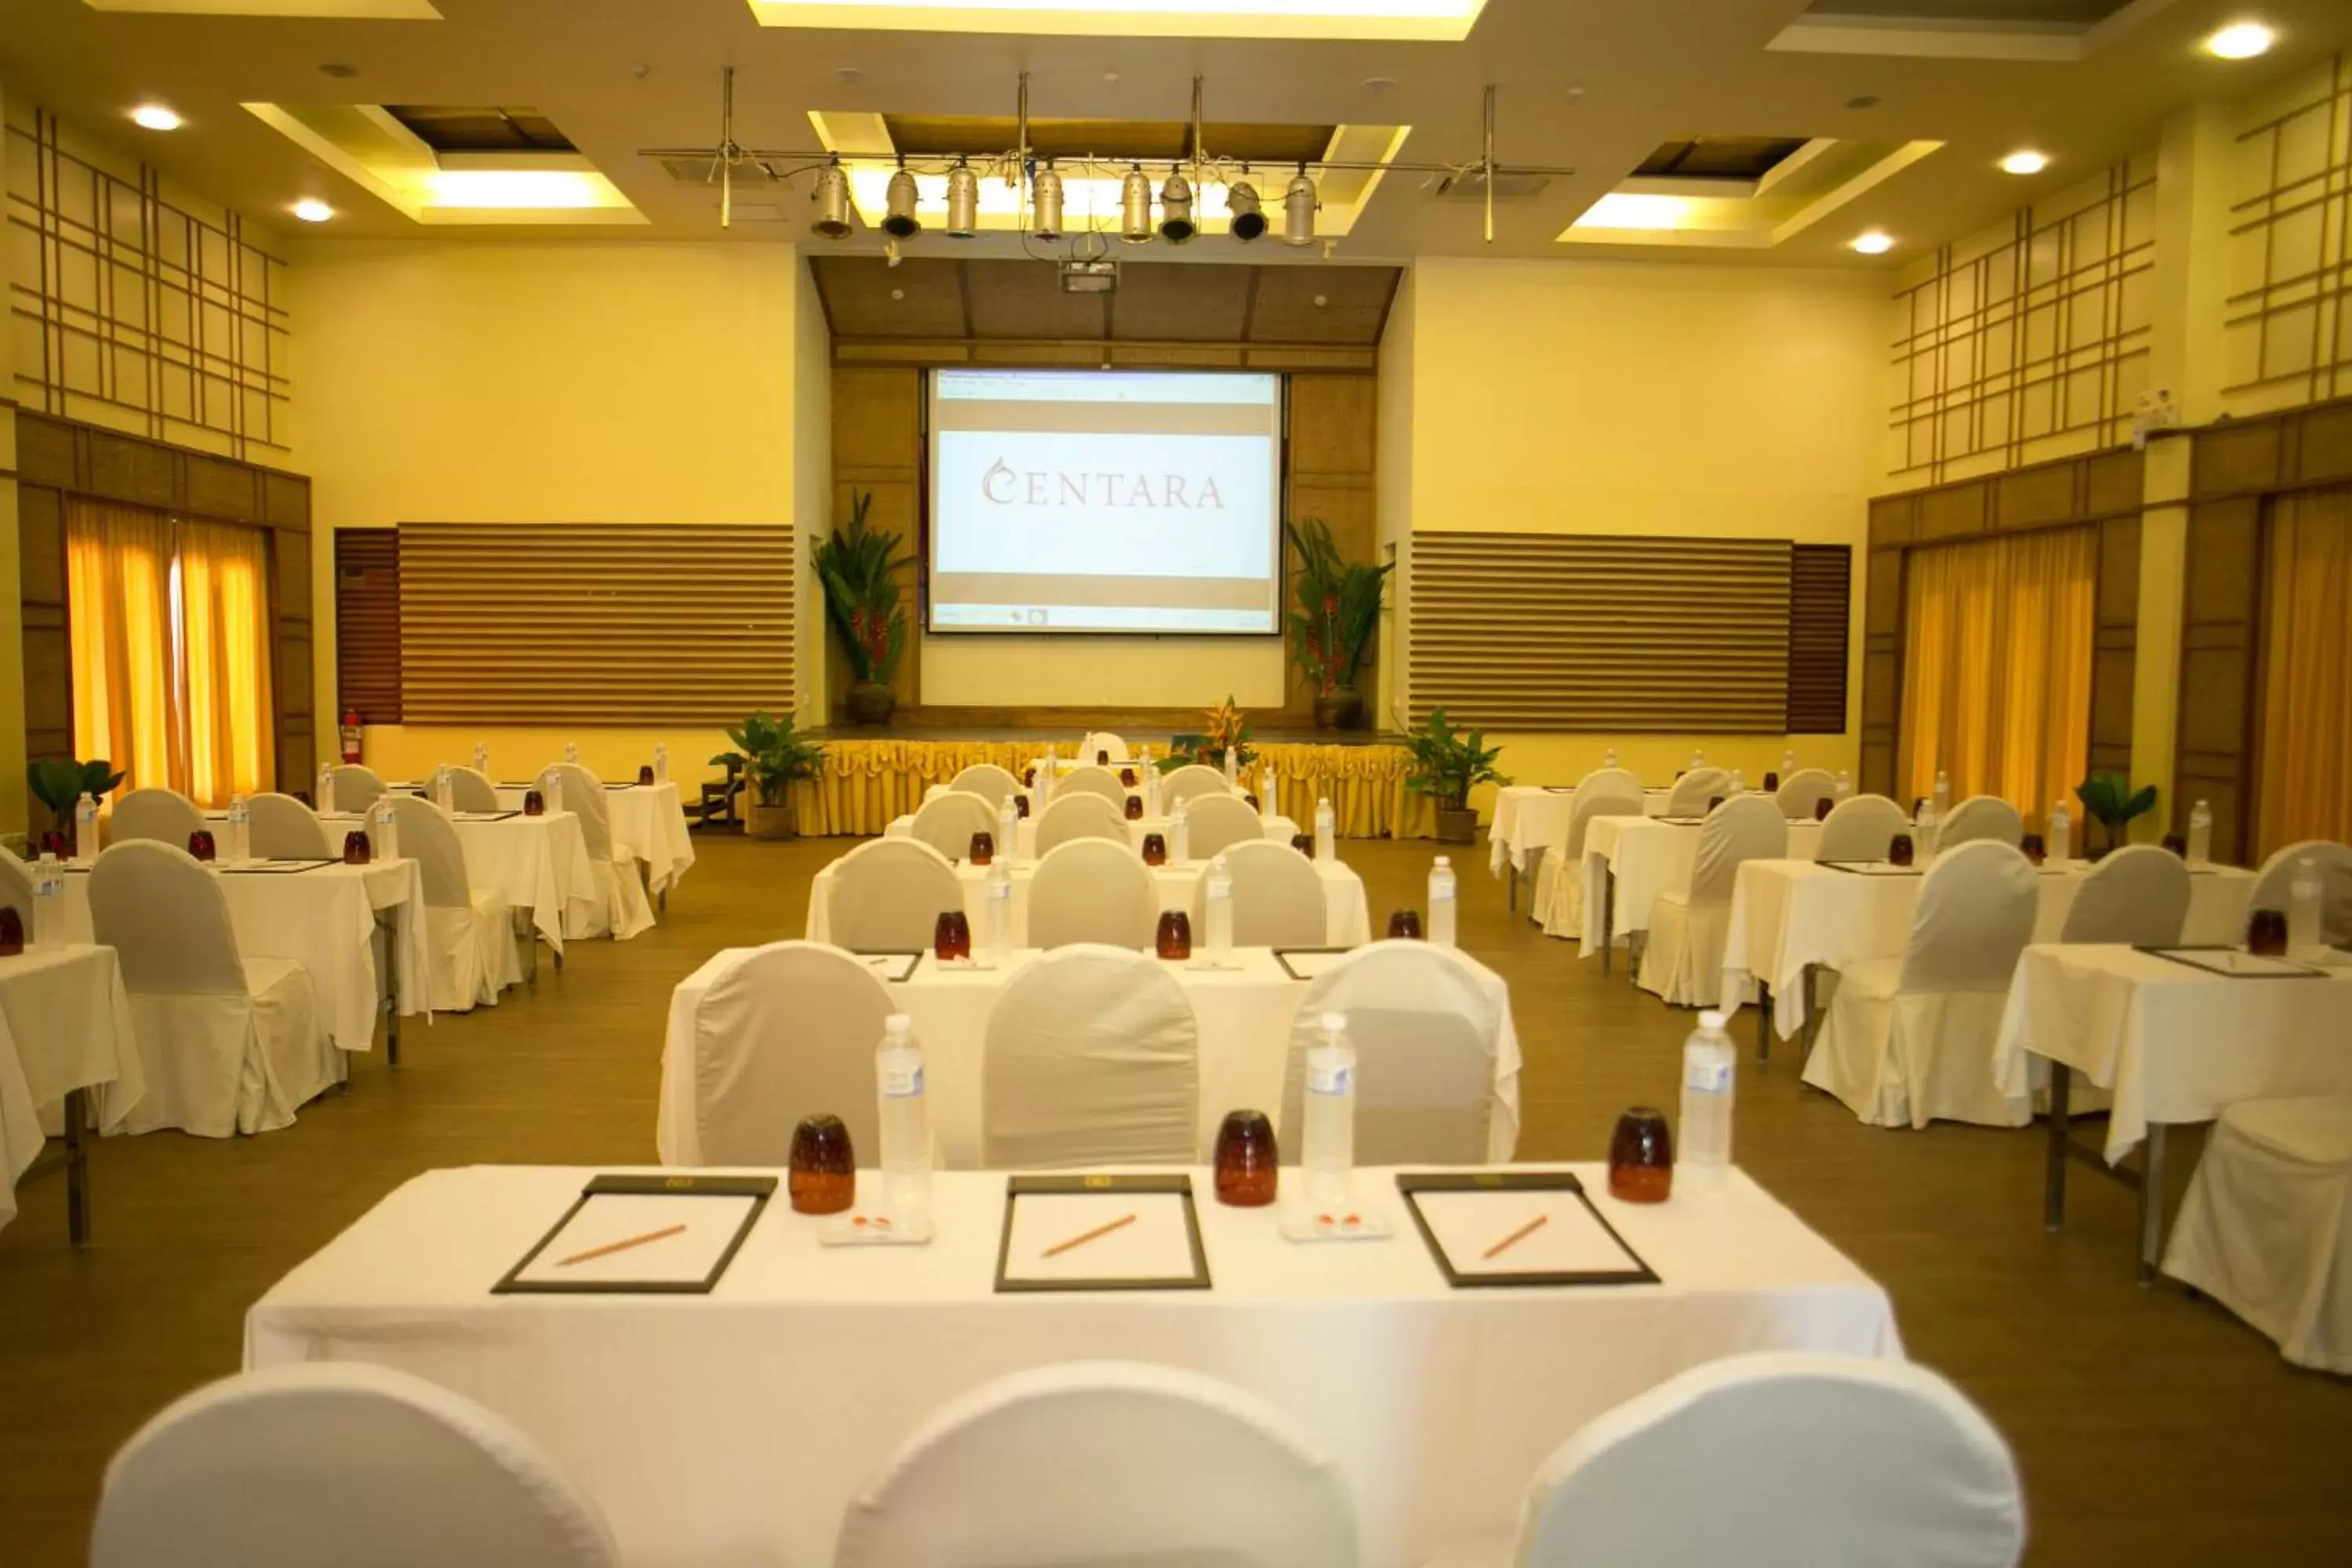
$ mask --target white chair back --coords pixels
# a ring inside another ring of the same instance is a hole
[[[1939,826],[1936,837],[1938,851],[1966,843],[1988,840],[2003,843],[2013,848],[2021,846],[2023,821],[2016,807],[1999,797],[1982,795],[1969,797],[1957,805]]]
[[[1187,804],[1187,847],[1192,859],[1204,860],[1234,846],[1265,837],[1261,818],[1242,797],[1229,794],[1203,795]]]
[[[1821,801],[1833,798],[1836,791],[1835,779],[1826,770],[1810,768],[1797,770],[1781,781],[1776,797],[1784,817],[1792,820],[1813,820]]]
[[[936,850],[917,839],[887,837],[861,845],[834,863],[828,910],[828,939],[845,950],[871,952],[921,952],[931,948],[939,913],[964,908],[961,886],[954,868]]]
[[[338,851],[314,810],[303,802],[285,794],[261,793],[249,797],[248,846],[257,858],[331,858]]]
[[[386,792],[388,787],[384,781],[372,770],[359,764],[337,764],[332,767],[331,780],[332,801],[320,803],[320,809],[348,813],[362,811]]]
[[[1708,812],[1710,799],[1718,796],[1727,797],[1731,795],[1729,772],[1717,767],[1702,767],[1685,772],[1671,787],[1664,816],[1679,817],[1702,816]]]
[[[2143,845],[2124,847],[2110,853],[2084,877],[2065,916],[2059,941],[2073,943],[2105,943],[2152,946],[2175,944],[2180,942],[2192,896],[2191,874],[2180,858],[2159,847]]]
[[[1003,801],[1021,787],[1020,781],[1011,771],[992,763],[975,763],[960,770],[949,783],[949,790],[979,795],[989,802],[992,809],[1001,806]]]
[[[189,797],[165,787],[145,787],[126,792],[115,804],[109,832],[110,844],[148,839],[185,848],[191,834],[205,827],[204,816]]]
[[[2007,1568],[2021,1559],[2025,1515],[2015,1460],[1996,1428],[1943,1377],[1915,1363],[1799,1352],[1763,1352],[1724,1358],[1681,1373],[1589,1422],[1540,1468],[1525,1500],[1516,1563],[1522,1568],[1580,1568],[1587,1563],[1740,1564],[1742,1568],[1822,1568],[1826,1564],[1950,1568]],[[1705,1477],[1705,1504],[1693,1504],[1693,1478]]]
[[[1617,795],[1631,794],[1638,800],[1642,794],[1642,786],[1638,775],[1632,771],[1620,767],[1605,767],[1592,770],[1581,777],[1573,787],[1576,798],[1581,798],[1587,792],[1602,791]]]
[[[247,982],[224,889],[216,875],[179,847],[153,840],[136,839],[108,847],[90,869],[88,893],[95,942],[117,948],[126,990],[136,994],[247,994]]]
[[[1154,945],[1160,899],[1151,872],[1125,842],[1097,837],[1064,841],[1038,860],[1028,890],[1026,945],[1047,950],[1088,942],[1139,950]]]
[[[29,865],[5,846],[0,846],[0,905],[15,910],[18,915],[28,944],[35,937],[35,891]]]
[[[1814,855],[1817,860],[1826,862],[1885,862],[1888,858],[1891,841],[1895,835],[1910,832],[1910,821],[1902,807],[1889,797],[1862,794],[1837,804],[1823,822]]]
[[[1136,951],[1087,943],[1062,948],[1022,967],[1006,984],[986,1025],[982,1083],[983,1167],[1013,1171],[1134,1163],[1192,1164],[1198,1154],[1198,1044],[1195,1019],[1182,989],[1156,959]]]
[[[2019,850],[1995,841],[1979,841],[1939,855],[1923,878],[1898,987],[1905,994],[2006,991],[2024,946],[2030,942],[2038,910],[2038,886],[2034,868]]]
[[[1758,794],[1746,794],[1730,798],[1708,815],[1699,830],[1687,900],[1691,905],[1728,903],[1738,868],[1746,859],[1785,858],[1788,846],[1788,825],[1774,797]]]
[[[1289,846],[1260,837],[1223,852],[1232,880],[1234,942],[1236,946],[1319,947],[1327,945],[1328,923],[1323,879],[1312,861]],[[1206,868],[1194,889],[1191,917],[1195,944],[1206,944]]]
[[[1189,801],[1204,794],[1230,793],[1223,773],[1218,770],[1198,763],[1184,765],[1171,771],[1163,777],[1161,790],[1162,802],[1171,806],[1178,800]]]
[[[610,862],[614,858],[608,805],[602,779],[583,765],[567,763],[552,763],[551,771],[560,779],[562,808],[579,818],[587,852],[593,862]]]
[[[1591,820],[1602,816],[1643,816],[1644,800],[1638,788],[1629,789],[1620,781],[1594,784],[1589,781],[1579,784],[1572,801],[1569,830],[1561,852],[1570,875],[1581,878],[1581,864]]]
[[[993,837],[999,826],[995,805],[981,795],[950,791],[925,802],[914,815],[908,836],[934,848],[951,861],[970,858],[972,835],[986,832]],[[998,852],[1011,858],[1013,845],[997,846]]]
[[[1088,763],[1066,773],[1055,784],[1055,799],[1058,801],[1070,795],[1084,795],[1097,796],[1112,805],[1115,811],[1123,810],[1129,791],[1111,769]]]
[[[1039,816],[1035,832],[1035,847],[1040,858],[1057,846],[1074,839],[1089,837],[1111,839],[1126,847],[1129,837],[1120,807],[1095,795],[1082,794],[1056,796]]]
[[[1127,761],[1130,755],[1126,741],[1118,734],[1107,731],[1096,731],[1088,734],[1083,739],[1078,754],[1085,762],[1092,763],[1098,752],[1107,752],[1111,763],[1116,764]]]
[[[761,947],[741,957],[712,984],[695,1008],[693,1112],[699,1156],[704,1164],[775,1166],[787,1163],[793,1129],[802,1118],[824,1111],[838,1115],[848,1130],[856,1163],[870,1169],[880,1156],[874,1059],[887,1017],[900,1010],[883,981],[852,955],[828,944],[787,940]]]
[[[859,1489],[844,1513],[834,1568],[1338,1568],[1359,1561],[1354,1504],[1339,1466],[1295,1432],[1283,1415],[1243,1391],[1188,1371],[1128,1363],[1069,1363],[1017,1373],[976,1388],[936,1413]]]
[[[462,843],[446,814],[430,800],[402,792],[392,796],[398,850],[403,858],[415,860],[419,864],[425,903],[432,908],[471,909],[472,894]]]
[[[592,1500],[522,1432],[475,1403],[407,1373],[356,1362],[317,1362],[245,1372],[187,1394],[144,1425],[109,1463],[91,1540],[91,1568],[142,1568],[166,1563],[263,1568],[383,1568],[428,1563],[489,1568],[618,1568],[619,1552]]]
[[[1507,993],[1502,979],[1460,951],[1410,939],[1373,942],[1345,956],[1312,982],[1293,1016],[1276,1142],[1295,1159],[1302,1133],[1306,1053],[1320,1041],[1323,1013],[1343,1012],[1358,1061],[1355,1147],[1358,1164],[1473,1164],[1510,1158],[1491,1149],[1490,1130],[1496,1109],[1496,1075]]]
[[[2324,937],[2334,944],[2352,943],[2352,847],[2323,840],[2308,840],[2288,846],[2269,856],[2258,872],[2247,909],[2290,909],[2292,883],[2302,858],[2314,858],[2322,884],[2322,921]]]
[[[458,812],[479,813],[494,813],[503,809],[495,784],[480,770],[467,764],[451,764],[448,768],[451,784],[451,809]]]

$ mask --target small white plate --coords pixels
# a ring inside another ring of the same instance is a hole
[[[922,1245],[932,1240],[933,1231],[928,1216],[910,1224],[901,1225],[888,1215],[853,1212],[837,1216],[819,1232],[820,1246],[835,1247],[892,1246]]]

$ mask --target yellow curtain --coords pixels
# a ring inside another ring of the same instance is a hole
[[[2262,659],[2257,839],[2264,855],[2285,845],[2309,839],[2352,840],[2352,489],[2284,498],[2276,504],[2271,526]]]
[[[1937,769],[1948,771],[1954,801],[1979,794],[2000,795],[2038,823],[2086,773],[2097,550],[2095,529],[2074,528],[1915,550],[1906,563],[1906,649],[1897,793],[1906,802],[1930,794]]]
[[[184,790],[201,805],[225,805],[235,796],[270,788],[275,776],[270,678],[267,540],[261,531],[233,525],[183,521],[177,531],[182,651],[180,691],[187,737]]]

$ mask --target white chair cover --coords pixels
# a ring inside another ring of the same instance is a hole
[[[1720,1359],[1679,1374],[1591,1421],[1540,1468],[1524,1502],[1517,1562],[1524,1568],[1585,1568],[1585,1564],[1737,1565],[1750,1568],[2006,1568],[2021,1560],[2025,1532],[2024,1507],[2013,1456],[1986,1416],[1939,1374],[1913,1363],[1799,1352],[1763,1352]]]
[[[983,796],[951,790],[924,802],[914,815],[908,836],[931,847],[950,861],[961,861],[971,855],[971,841],[975,833],[989,833],[993,839],[999,826],[995,805]],[[1000,852],[1011,858],[1014,846],[997,846]]]
[[[845,1512],[834,1562],[836,1568],[1340,1568],[1359,1561],[1354,1502],[1338,1466],[1294,1432],[1280,1414],[1242,1391],[1196,1373],[1135,1363],[1070,1363],[1018,1373],[976,1388],[936,1413],[861,1487]]]
[[[28,944],[35,940],[35,891],[29,865],[5,846],[0,846],[0,905],[15,910],[18,915]]]
[[[1718,767],[1702,767],[1687,771],[1672,784],[1664,816],[1680,817],[1703,816],[1708,812],[1710,799],[1718,796],[1728,797],[1731,794],[1729,773]]]
[[[699,1164],[774,1166],[787,1163],[793,1128],[804,1116],[829,1111],[845,1123],[858,1165],[872,1168],[880,1157],[874,1058],[887,1016],[900,1010],[883,982],[852,955],[827,944],[787,940],[756,949],[722,973],[699,1000],[694,1016],[694,1118]],[[930,915],[926,914],[924,942],[929,944]]]
[[[1056,796],[1038,817],[1034,838],[1036,852],[1041,858],[1055,847],[1074,839],[1093,837],[1114,840],[1125,847],[1129,840],[1121,807],[1093,794],[1080,794]]]
[[[1814,820],[1819,802],[1835,798],[1836,786],[1834,777],[1824,769],[1799,769],[1781,781],[1775,798],[1785,818],[1791,820]]]
[[[1642,816],[1645,804],[1634,774],[1622,769],[1594,771],[1576,786],[1567,836],[1561,844],[1546,852],[1555,861],[1549,885],[1552,895],[1543,916],[1543,929],[1548,935],[1574,940],[1581,935],[1585,900],[1583,859],[1591,822],[1600,816]],[[1538,886],[1545,881],[1538,870]]]
[[[1239,796],[1228,794],[1201,795],[1187,805],[1187,847],[1192,858],[1203,861],[1233,846],[1265,837],[1260,816]]]
[[[193,801],[175,791],[161,787],[147,787],[126,792],[114,805],[108,837],[110,844],[142,840],[165,843],[185,849],[191,834],[205,827],[204,816]]]
[[[1045,950],[1087,942],[1139,950],[1154,945],[1160,906],[1156,886],[1150,870],[1125,842],[1087,837],[1065,842],[1044,855],[1037,863],[1028,891],[1026,945]]]
[[[431,969],[431,1005],[436,1011],[464,1011],[478,1004],[497,1005],[501,989],[522,982],[509,901],[500,890],[472,887],[461,841],[446,815],[429,800],[405,794],[391,796],[400,854],[419,863],[425,904]]]
[[[1909,832],[1911,824],[1904,809],[1888,796],[1862,794],[1837,804],[1823,822],[1814,855],[1818,862],[1885,862],[1888,858],[1891,840],[1896,835]]]
[[[1098,752],[1107,752],[1111,763],[1116,764],[1127,761],[1130,755],[1126,741],[1118,734],[1107,731],[1089,732],[1082,741],[1078,754],[1082,761],[1091,763]]]
[[[2323,935],[2334,944],[2352,943],[2352,847],[2323,840],[2310,840],[2285,847],[2266,858],[2258,873],[2247,906],[2250,910],[2266,909],[2289,910],[2290,890],[2299,861],[2306,856],[2315,860],[2323,886]]]
[[[2022,819],[2016,807],[1998,797],[1979,795],[1967,799],[1955,805],[1938,827],[1936,843],[1938,853],[1965,843],[1990,840],[2004,843],[2012,847],[2021,847],[2023,832]]]
[[[494,813],[503,809],[496,785],[484,773],[468,764],[449,764],[448,769],[451,784],[451,809],[459,812]]]
[[[964,909],[961,886],[952,867],[936,849],[911,838],[884,838],[865,843],[834,863],[826,933],[833,943],[854,952],[920,952],[931,949],[939,913]]]
[[[2223,1110],[2210,1135],[2174,1226],[2163,1271],[2212,1297],[2278,1344],[2284,1357],[2295,1364],[2352,1375],[2352,1098],[2311,1098],[2242,1101]]]
[[[164,1563],[200,1568],[617,1568],[621,1558],[595,1506],[527,1436],[481,1406],[410,1373],[356,1362],[320,1362],[243,1373],[191,1393],[146,1423],[109,1463],[92,1537],[91,1568],[147,1568]]]
[[[1054,797],[1056,802],[1072,795],[1087,795],[1097,796],[1111,805],[1115,811],[1122,811],[1129,791],[1111,769],[1088,763],[1066,773],[1055,784]]]
[[[326,858],[339,854],[339,848],[331,844],[327,831],[310,806],[289,795],[264,793],[249,796],[248,846],[253,856],[261,858]]]
[[[1662,890],[1653,901],[1638,977],[1640,984],[1675,1005],[1716,1006],[1720,999],[1721,976],[1728,934],[1730,901],[1738,868],[1745,860],[1783,858],[1787,855],[1788,824],[1774,796],[1748,793],[1725,801],[1700,827],[1690,881],[1685,889]]]
[[[976,795],[988,801],[992,810],[1021,787],[1020,781],[1012,772],[995,764],[983,763],[969,765],[955,774],[949,784],[949,790]]]
[[[176,846],[138,839],[106,848],[90,872],[88,893],[95,942],[117,948],[146,1089],[121,1124],[131,1133],[170,1128],[209,1138],[271,1130],[292,1123],[297,1108],[340,1079],[342,1064],[319,1016],[312,977],[294,960],[240,958],[225,893],[215,874]]]
[[[2062,942],[2170,946],[2180,942],[2192,896],[2190,874],[2182,859],[2168,850],[2151,845],[2127,846],[2111,852],[2084,878],[2066,914],[2059,939]]]
[[[633,861],[616,861],[604,785],[593,773],[577,763],[553,763],[550,769],[561,781],[562,806],[579,818],[595,885],[586,898],[573,897],[564,911],[563,930],[566,939],[607,936],[619,941],[632,938],[655,925],[654,913]]]
[[[1358,1061],[1355,1158],[1359,1165],[1505,1163],[1513,1159],[1517,1130],[1515,1084],[1510,1099],[1505,1096],[1504,1032],[1509,1006],[1507,988],[1500,977],[1459,951],[1413,940],[1391,940],[1367,944],[1339,961],[1311,983],[1292,1018],[1276,1143],[1295,1163],[1301,1145],[1306,1053],[1320,1041],[1323,1013],[1343,1012]]]
[[[2020,852],[1996,841],[1979,841],[1939,856],[1923,879],[1906,952],[1901,957],[1846,965],[1803,1079],[1834,1095],[1870,1125],[1923,1127],[1937,1118],[1998,1126],[2025,1126],[2032,1117],[2031,1095],[2004,1095],[1994,1077],[1992,1058],[2008,986],[2022,950],[2031,938],[2038,909],[2037,873]]]
[[[1192,1164],[1198,1157],[1198,1045],[1195,1020],[1182,989],[1157,960],[1139,952],[1089,943],[1063,947],[1023,967],[1006,984],[986,1024],[982,1089],[982,1164],[990,1169],[1027,1170],[1137,1163]]]
[[[1200,763],[1190,763],[1170,771],[1162,779],[1161,796],[1164,805],[1171,806],[1178,800],[1189,801],[1202,795],[1231,792],[1220,770]]]
[[[1321,947],[1328,944],[1328,920],[1323,880],[1312,861],[1291,847],[1261,837],[1229,849],[1223,855],[1232,880],[1234,941],[1234,946]],[[1194,889],[1191,917],[1196,947],[1206,948],[1207,876],[1204,870]]]
[[[359,764],[336,764],[331,769],[332,801],[320,803],[319,809],[352,813],[362,811],[386,792],[388,787],[384,781],[372,770]]]

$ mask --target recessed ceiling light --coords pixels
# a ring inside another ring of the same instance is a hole
[[[338,62],[326,62],[319,67],[320,71],[330,78],[339,79],[351,79],[359,74],[358,68],[349,63]]]
[[[1395,79],[1375,76],[1365,79],[1362,84],[1365,89],[1375,95],[1385,94],[1396,86]]]
[[[1851,110],[1866,110],[1878,107],[1882,100],[1878,94],[1863,94],[1848,100],[1845,106]]]
[[[1890,250],[1895,243],[1893,237],[1881,231],[1874,230],[1862,234],[1850,242],[1853,249],[1865,255],[1879,255]]]
[[[303,198],[294,204],[291,210],[297,218],[309,223],[323,223],[334,217],[334,209],[326,202],[314,198]]]
[[[160,104],[150,103],[138,106],[131,110],[130,117],[137,125],[152,131],[167,132],[179,128],[183,123],[182,117],[170,108]]]
[[[2264,54],[2274,43],[2275,34],[2272,28],[2256,22],[2241,22],[2224,27],[2209,37],[2204,47],[2208,52],[2219,58],[2233,60],[2250,58]]]
[[[2012,153],[2000,159],[1998,166],[2004,172],[2017,175],[2029,175],[2040,173],[2047,166],[2050,161],[2047,155],[2038,151],[2021,150]]]

